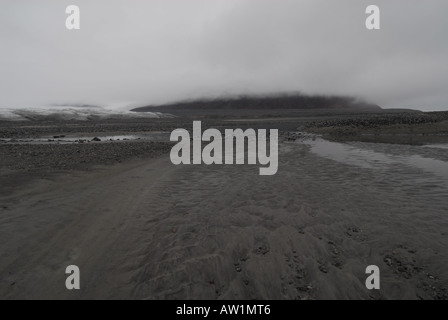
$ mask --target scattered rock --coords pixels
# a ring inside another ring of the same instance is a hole
[[[242,269],[239,263],[236,263],[235,265],[234,263],[235,269],[237,272],[241,272],[242,270]]]
[[[332,264],[334,264],[332,265],[340,269],[342,268],[342,263],[341,261],[336,259]]]
[[[264,255],[268,253],[269,251],[270,253],[270,248],[266,247],[268,246],[262,245],[264,246],[259,246],[255,251],[256,254]]]
[[[297,291],[298,290],[302,292],[308,292],[313,290],[313,287],[310,285],[306,285],[308,286],[303,286],[297,287]]]
[[[319,265],[319,270],[324,273],[328,273],[328,269],[323,265]]]
[[[383,260],[388,266],[392,268],[395,273],[405,278],[405,279],[409,279],[424,270],[422,268],[416,265],[415,259],[411,259],[410,257],[402,256],[396,252],[394,254],[390,254],[385,256]]]

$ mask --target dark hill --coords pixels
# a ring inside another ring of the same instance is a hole
[[[379,106],[367,103],[351,97],[333,96],[311,96],[299,94],[295,95],[271,96],[264,97],[254,96],[248,96],[233,98],[225,98],[210,100],[198,100],[178,102],[164,105],[139,107],[131,110],[137,112],[163,112],[175,114],[204,114],[227,113],[234,111],[244,112],[245,111],[260,111],[264,113],[269,112],[290,111],[322,111],[326,110],[334,113],[343,112],[366,112],[370,111],[373,112],[382,110]]]

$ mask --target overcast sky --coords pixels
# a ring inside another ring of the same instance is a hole
[[[30,107],[51,104],[97,104],[105,106],[137,106],[203,97],[217,97],[230,94],[256,94],[295,91],[307,93],[354,95],[367,99],[384,107],[414,108],[424,110],[448,110],[448,0],[442,0],[200,0],[0,0],[0,107]],[[381,8],[381,30],[371,32],[365,28],[365,9],[372,3]],[[81,30],[67,31],[65,8],[71,4],[79,5],[81,12]]]

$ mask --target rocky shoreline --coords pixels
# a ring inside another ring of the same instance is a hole
[[[370,114],[359,116],[344,117],[333,119],[323,119],[309,122],[299,127],[300,131],[322,135],[328,139],[345,141],[347,140],[356,141],[403,144],[411,144],[444,143],[448,142],[448,112],[408,112],[406,113]]]

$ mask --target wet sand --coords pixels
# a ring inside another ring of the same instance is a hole
[[[329,155],[320,154],[308,140],[299,140],[280,143],[279,170],[275,176],[258,176],[258,166],[173,166],[167,153],[153,158],[130,160],[110,166],[97,167],[91,172],[76,171],[29,183],[14,191],[0,196],[0,298],[79,299],[448,299],[448,206],[446,177],[395,157],[394,154],[425,157],[444,162],[446,154],[439,150],[422,151],[421,147],[403,146],[397,151],[396,146],[377,144],[355,144],[350,147],[380,154],[397,161],[376,163],[373,159],[364,167],[362,158],[355,163],[348,163]],[[79,266],[81,273],[81,291],[68,291],[65,287],[65,267],[72,264]],[[381,273],[381,289],[369,291],[365,288],[366,266],[379,265]]]

